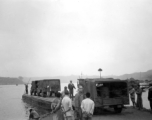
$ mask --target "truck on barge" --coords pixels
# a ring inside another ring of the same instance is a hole
[[[84,93],[89,92],[91,94],[91,98],[95,103],[95,114],[97,111],[97,113],[105,108],[114,108],[114,111],[117,113],[121,113],[122,109],[124,106],[129,104],[129,96],[128,85],[128,81],[124,80],[109,78],[94,78],[96,79],[90,78],[92,79],[86,78],[88,79],[78,79],[77,84],[83,86],[84,92]]]
[[[51,110],[51,106],[50,108],[52,102],[53,102],[55,98],[55,94],[59,91],[61,90],[60,80],[58,79],[45,79],[43,80],[38,80],[32,81],[31,85],[30,94],[31,95],[27,94],[23,94],[22,97],[23,101],[24,101],[32,105],[33,106],[35,106],[40,107],[44,109]]]
[[[99,111],[102,111],[104,107],[105,108],[110,107],[108,108],[113,108],[116,113],[121,113],[122,109],[124,106],[129,104],[129,96],[128,85],[128,81],[116,79],[108,78],[89,78],[85,79],[78,79],[77,83],[78,87],[79,85],[83,86],[83,91],[85,95],[86,92],[90,92],[91,96],[91,98],[95,103],[95,113],[99,113]],[[51,103],[53,102],[55,98],[53,94],[61,90],[60,80],[58,79],[48,79],[46,80],[40,80],[32,81],[31,91],[30,93],[31,95],[24,94],[22,97],[24,101],[29,103],[33,105],[31,106],[37,106],[50,110]],[[49,90],[51,90],[50,94],[47,94],[48,89]]]

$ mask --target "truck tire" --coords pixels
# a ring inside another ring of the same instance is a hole
[[[116,106],[114,106],[114,111],[117,113],[121,113],[122,112],[122,108],[123,107],[119,108]]]
[[[95,107],[94,109],[94,113],[92,114],[96,115],[99,115],[103,113],[103,108],[101,107]]]

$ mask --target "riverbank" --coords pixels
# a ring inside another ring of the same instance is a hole
[[[135,109],[137,108],[130,107],[126,107],[126,109],[123,109],[122,113],[118,114],[116,114],[112,111],[108,110],[110,111],[103,111],[105,112],[101,115],[94,115],[92,120],[151,120],[152,118],[152,113],[151,115],[150,110],[145,109],[141,110]]]
[[[151,112],[150,111],[150,110],[145,109],[141,110],[135,109],[137,108],[129,107],[125,107],[127,108],[123,109],[122,113],[119,114],[114,112],[112,109],[108,109],[103,111],[100,115],[93,115],[93,116],[92,120],[151,120],[152,116]],[[41,120],[54,120],[54,119],[53,115],[55,114],[52,114],[48,116],[40,119]]]

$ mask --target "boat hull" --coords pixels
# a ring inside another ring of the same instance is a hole
[[[40,107],[44,109],[51,110],[51,103],[54,101],[55,97],[45,97],[47,98],[36,96],[32,96],[27,94],[23,94],[22,96],[22,100],[27,103],[33,106]]]

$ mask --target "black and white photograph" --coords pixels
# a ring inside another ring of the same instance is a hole
[[[151,120],[152,118],[152,30],[152,0],[0,0],[0,97],[0,120]]]

